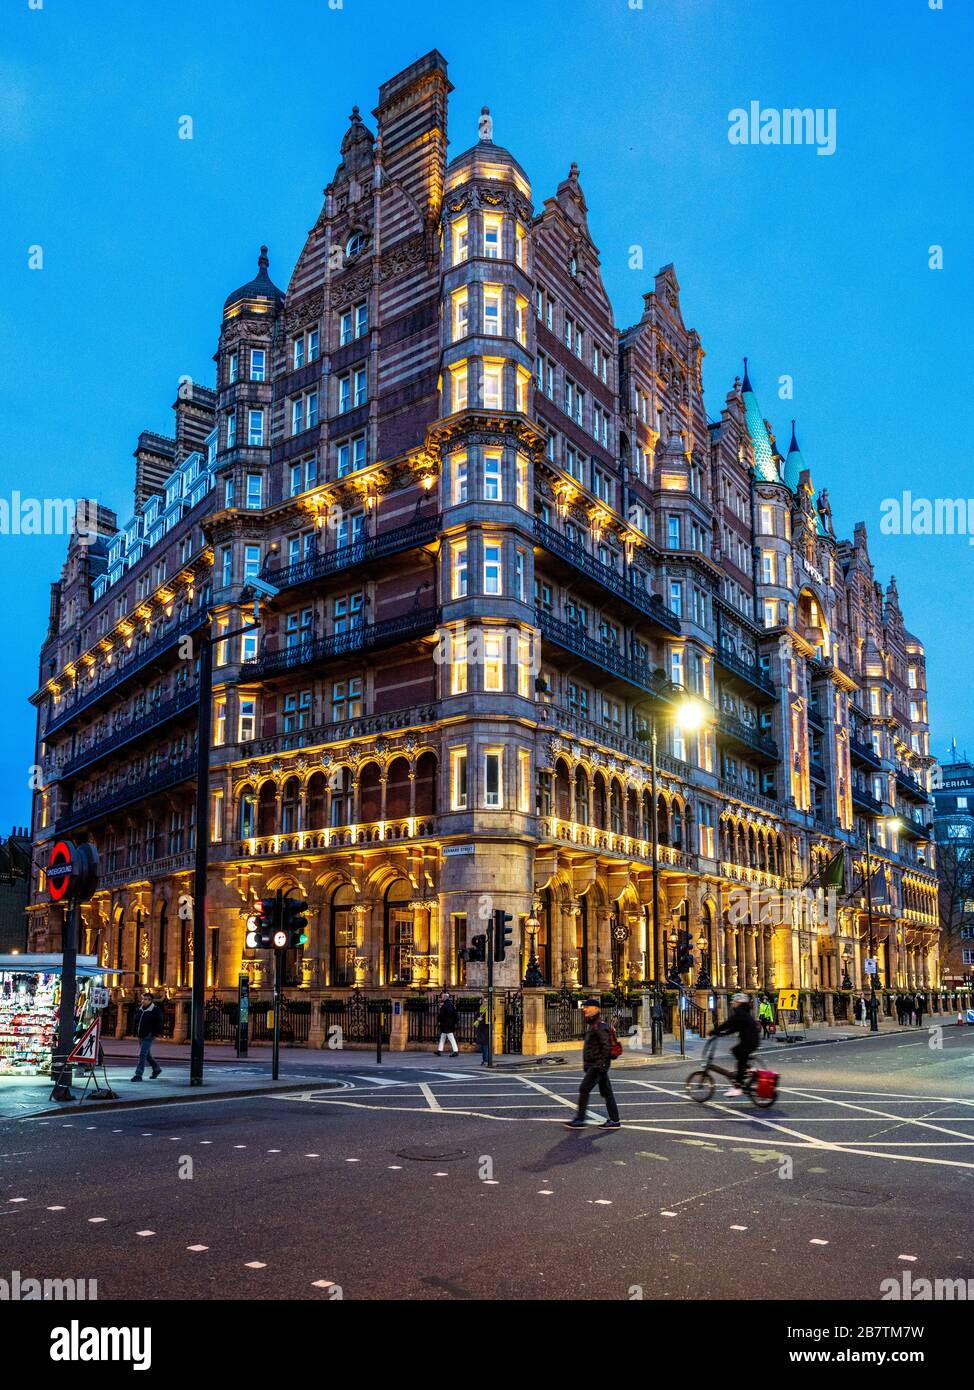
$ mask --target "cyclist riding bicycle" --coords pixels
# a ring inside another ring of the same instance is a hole
[[[749,1060],[759,1045],[760,1035],[758,1024],[753,1015],[749,995],[739,992],[731,997],[731,1012],[727,1019],[714,1029],[714,1036],[735,1034],[739,1035],[739,1041],[731,1050],[736,1060],[736,1075],[734,1083],[724,1094],[727,1098],[743,1095],[743,1084],[747,1073]]]

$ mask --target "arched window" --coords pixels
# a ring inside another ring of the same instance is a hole
[[[393,882],[386,891],[384,903],[383,963],[384,983],[395,983],[408,984],[412,982],[413,930],[413,913],[408,904],[412,896],[412,888],[408,881],[401,879]]]
[[[349,824],[351,817],[351,775],[348,768],[343,767],[336,770],[333,775],[331,789],[332,796],[331,805],[331,827],[339,827]]]
[[[287,780],[283,789],[281,812],[281,831],[286,834],[293,833],[300,829],[300,785],[296,776]]]
[[[436,756],[429,750],[420,755],[416,765],[415,786],[415,814],[419,817],[426,817],[437,814],[437,779],[438,765]]]
[[[333,986],[353,985],[355,981],[356,923],[354,910],[355,890],[351,884],[342,884],[333,894],[330,909],[329,954],[329,984]]]
[[[386,819],[395,819],[409,816],[410,805],[410,790],[409,767],[407,760],[401,757],[394,759],[388,770],[386,800]]]
[[[261,836],[273,835],[276,831],[276,788],[274,782],[268,781],[260,786],[257,805],[257,834]]]
[[[589,825],[589,787],[587,774],[583,768],[577,768],[575,779],[574,819],[578,824]]]
[[[256,831],[256,797],[252,787],[246,785],[240,793],[240,838],[245,839],[253,838]]]
[[[362,232],[354,232],[348,237],[345,247],[345,252],[346,258],[350,259],[360,254],[364,247],[365,243],[365,238]]]
[[[373,761],[362,768],[359,776],[360,820],[364,823],[379,821],[381,817],[382,798],[379,765]]]
[[[309,829],[318,830],[324,828],[325,820],[325,782],[324,773],[319,771],[314,773],[309,779],[307,786],[307,825]]]

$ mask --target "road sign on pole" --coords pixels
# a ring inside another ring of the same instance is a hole
[[[93,1022],[78,1040],[66,1061],[93,1067],[97,1065],[99,1056],[101,1017],[99,1013]]]

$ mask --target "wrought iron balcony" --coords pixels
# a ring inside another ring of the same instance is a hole
[[[904,769],[898,768],[896,772],[896,782],[900,789],[909,797],[925,804],[929,802],[929,795],[916,778]]]
[[[110,733],[89,746],[79,750],[62,764],[51,767],[49,780],[59,780],[73,775],[123,747],[147,732],[160,730],[170,719],[198,704],[198,681],[184,688],[168,700],[154,703],[142,714],[116,726]]]
[[[654,695],[663,695],[668,684],[665,677],[658,676],[653,668],[633,655],[628,656],[616,646],[592,639],[577,626],[555,618],[541,609],[536,609],[536,619],[543,637],[599,666],[632,685]]]
[[[265,568],[263,575],[279,589],[291,588],[387,555],[409,550],[434,540],[439,534],[441,519],[440,513],[432,516],[418,518],[410,523],[370,537],[364,537],[347,545],[328,551],[315,550],[304,559],[289,565],[273,569]]]
[[[717,665],[743,679],[764,695],[774,697],[775,691],[773,681],[769,673],[765,671],[755,662],[747,662],[724,643],[719,643],[715,651],[714,658]]]
[[[287,731],[249,741],[245,747],[249,757],[277,753],[289,752],[432,724],[437,718],[436,705],[427,704],[420,706],[409,706],[343,720]]]
[[[851,789],[851,798],[854,805],[874,815],[881,815],[883,810],[883,804],[881,800],[862,788],[853,783]]]
[[[629,603],[671,634],[680,635],[680,619],[660,599],[593,556],[581,545],[573,542],[539,518],[535,518],[534,534],[542,546]]]
[[[342,656],[349,653],[389,646],[434,631],[440,621],[440,609],[435,606],[411,611],[398,617],[374,624],[355,626],[344,632],[300,643],[259,657],[254,661],[243,664],[240,669],[240,682],[276,675],[319,661]]]
[[[807,710],[807,716],[808,722],[812,727],[821,732],[824,732],[825,726],[822,716],[816,708],[809,706]]]
[[[762,733],[758,728],[745,723],[730,713],[722,712],[718,714],[717,727],[718,736],[723,736],[745,746],[771,760],[777,761],[779,756],[777,746],[770,737]]]
[[[881,769],[881,759],[871,745],[865,744],[851,735],[849,740],[850,754],[853,759],[873,768]]]
[[[74,698],[46,728],[43,735],[45,739],[59,731],[137,674],[144,670],[185,636],[194,632],[204,625],[207,620],[206,611],[199,611],[171,627],[158,636],[152,643],[120,665],[114,675],[101,681],[90,693],[81,698]]]
[[[187,780],[194,780],[196,775],[196,758],[194,753],[176,762],[166,763],[148,777],[129,779],[124,785],[101,797],[94,799],[58,818],[55,828],[57,834],[85,825],[97,818],[119,810],[137,801],[141,801],[155,793],[169,789]]]

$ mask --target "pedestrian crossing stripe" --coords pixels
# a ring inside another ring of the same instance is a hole
[[[101,1016],[98,1015],[73,1048],[66,1061],[92,1066],[97,1065],[99,1051]]]

